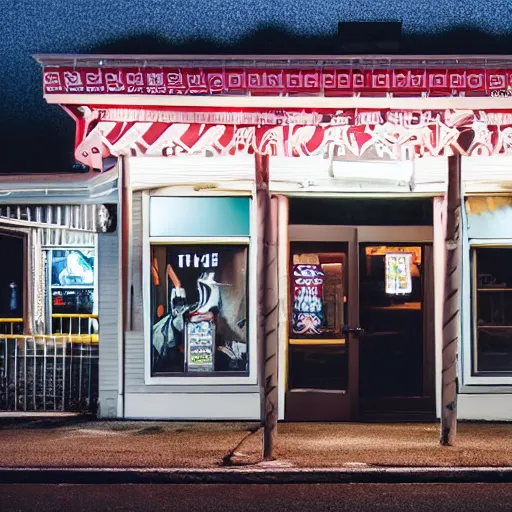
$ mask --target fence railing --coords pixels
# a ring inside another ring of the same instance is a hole
[[[0,335],[5,334],[13,335],[14,334],[23,334],[23,322],[24,322],[23,318],[0,318]]]
[[[52,314],[52,334],[74,339],[76,342],[81,340],[98,343],[99,339],[98,334],[98,314]]]
[[[98,397],[98,370],[99,344],[97,315],[52,315],[52,321],[59,331],[51,335],[37,335],[17,334],[19,319],[0,319],[0,326],[8,326],[0,333],[0,410],[25,411],[95,411]],[[4,335],[4,330],[10,330]]]

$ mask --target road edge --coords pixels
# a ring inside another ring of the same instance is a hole
[[[222,484],[252,484],[375,483],[512,483],[512,467],[461,467],[457,468],[415,467],[359,468],[355,469],[346,468],[288,468],[284,469],[248,467],[242,468],[190,469],[174,468],[34,468],[5,467],[0,469],[0,484],[19,484],[23,483],[46,484]]]

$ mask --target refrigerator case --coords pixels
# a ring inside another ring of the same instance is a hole
[[[214,371],[215,348],[215,333],[216,329],[214,315],[211,313],[191,315],[186,321],[185,330],[185,336],[187,360],[187,370],[190,372],[210,372]]]

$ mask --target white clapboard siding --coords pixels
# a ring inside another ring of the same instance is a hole
[[[141,331],[128,331],[125,336],[126,349],[125,350],[125,368],[126,392],[129,393],[136,389],[144,391],[146,387],[144,377],[144,333]]]
[[[143,243],[142,224],[143,213],[142,210],[142,192],[134,192],[132,199],[132,217],[131,280],[132,287],[131,298],[132,303],[131,310],[133,330],[126,333],[125,341],[126,345],[125,350],[125,367],[126,391],[129,393],[133,386],[139,386],[144,385],[144,352],[143,305],[142,268],[142,247]]]
[[[119,334],[119,319],[121,311],[121,305],[119,289],[118,240],[117,233],[98,235],[98,283],[100,340],[99,349],[99,390],[101,395],[102,391],[118,391],[118,367],[120,354],[118,346]]]
[[[133,331],[138,331],[142,332],[144,330],[143,321],[143,271],[142,267],[143,255],[143,209],[142,192],[137,192],[133,194],[132,205],[132,242],[131,265],[132,304],[132,325]]]
[[[253,155],[208,157],[191,155],[172,157],[157,157],[129,158],[129,164],[131,184],[134,191],[139,190],[181,185],[180,186],[209,183],[218,183],[224,189],[234,188],[238,190],[241,188],[249,190],[254,179],[255,160]]]

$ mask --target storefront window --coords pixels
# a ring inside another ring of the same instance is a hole
[[[247,303],[248,253],[248,244],[177,244],[151,244],[151,372],[153,376],[175,374],[191,376],[226,375],[248,374],[249,369],[248,346],[248,310]]]
[[[473,306],[474,340],[475,345],[473,366],[475,374],[484,374],[512,372],[512,268],[510,264],[512,260],[512,248],[499,248],[483,247],[473,249],[472,255],[473,269]]]
[[[51,332],[55,334],[69,333],[76,334],[91,333],[91,316],[95,311],[94,297],[95,249],[91,248],[78,247],[66,249],[62,248],[49,250],[46,256],[49,266],[50,300]]]

